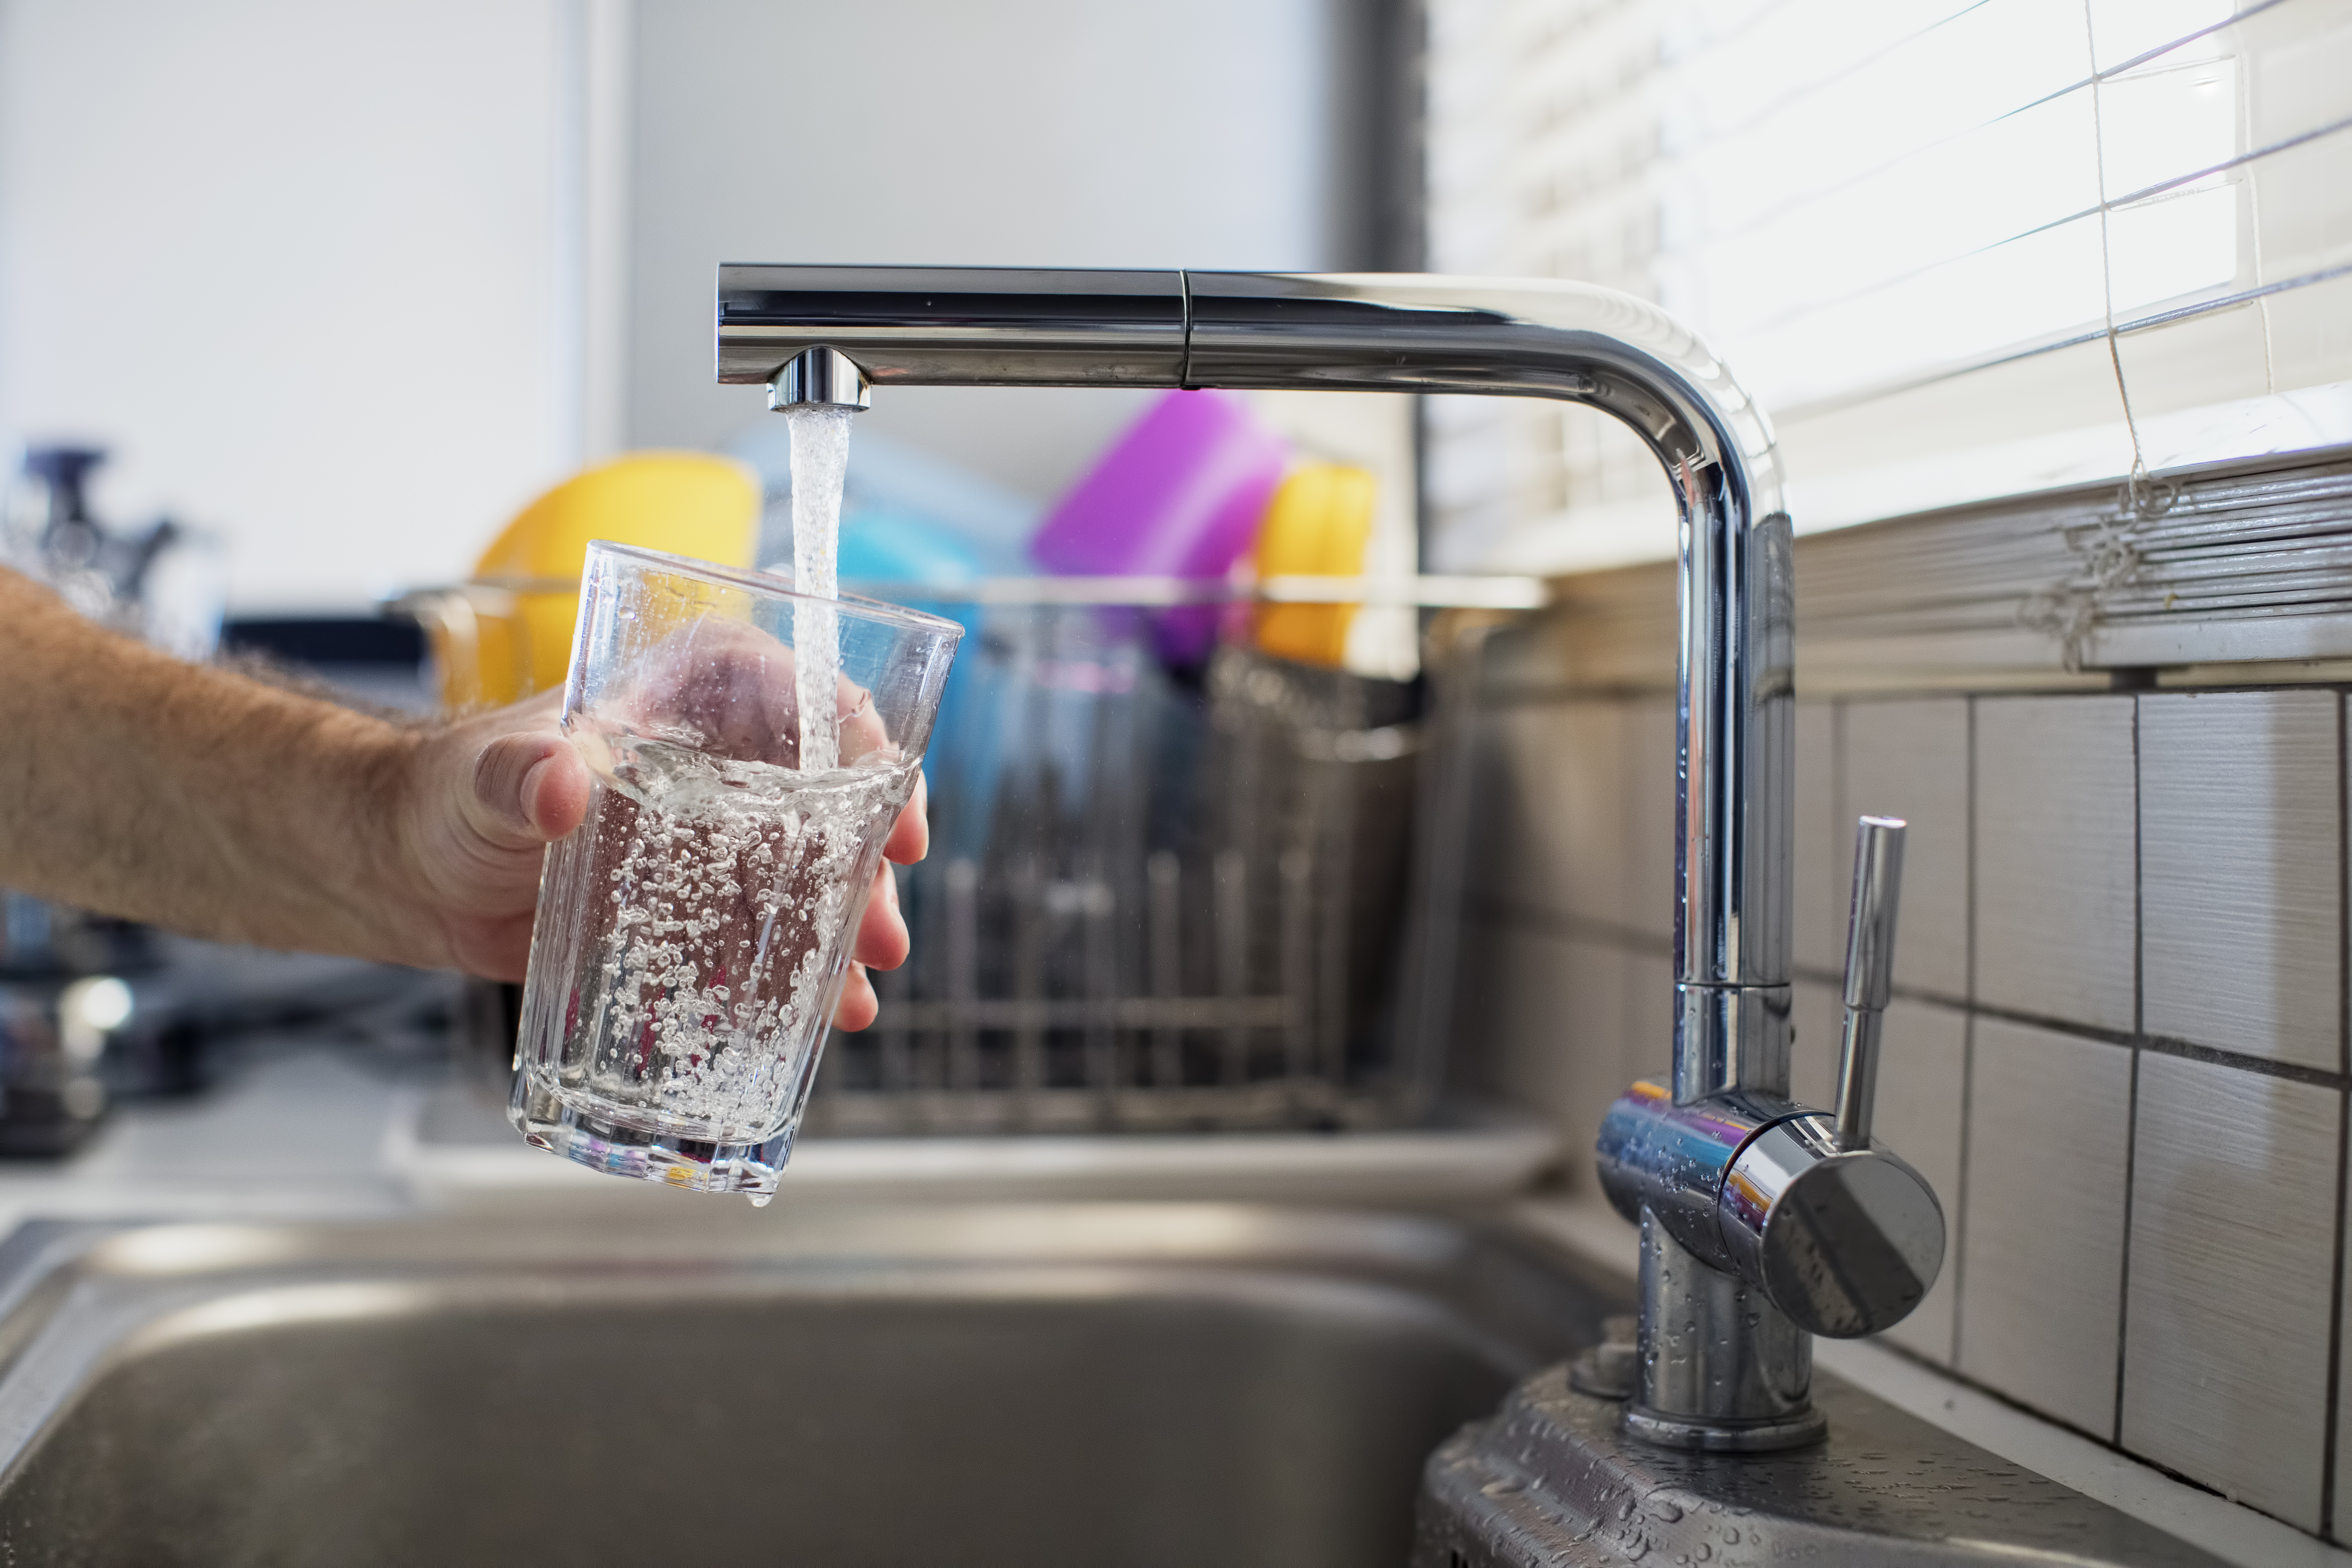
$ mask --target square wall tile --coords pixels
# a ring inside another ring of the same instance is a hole
[[[1514,951],[1508,944],[1517,932],[1517,922],[1498,913],[1473,906],[1463,914],[1457,972],[1452,997],[1444,1068],[1448,1087],[1484,1096],[1507,1097],[1500,1005]]]
[[[1479,710],[1467,715],[1463,729],[1467,757],[1465,768],[1464,891],[1470,898],[1507,895],[1508,880],[1519,871],[1525,856],[1516,852],[1511,817],[1516,814],[1516,782],[1511,775],[1509,748],[1517,739],[1510,733],[1512,710]]]
[[[1670,1084],[1676,1005],[1672,959],[1663,951],[1626,952],[1622,954],[1626,989],[1624,1025],[1620,1055],[1621,1089],[1640,1078]]]
[[[2150,1051],[2140,1056],[2120,1442],[2126,1448],[2311,1531],[2320,1527],[2333,1291],[2340,1093],[2312,1085]]]
[[[1797,702],[1793,728],[1794,828],[1792,845],[1792,956],[1798,968],[1831,975],[1842,970],[1844,951],[1843,904],[1849,895],[1838,885],[1839,825],[1843,809],[1838,795],[1837,738],[1838,707],[1831,702]]]
[[[2339,1364],[2338,1382],[2336,1392],[2334,1503],[2329,1529],[2330,1538],[2342,1544],[2352,1544],[2352,1400],[2345,1396],[2346,1388],[2352,1385],[2352,1379]],[[2346,1289],[2339,1304],[2338,1344],[2346,1350],[2352,1350],[2352,1289]],[[2352,1273],[2352,1205],[2347,1205],[2344,1217],[2346,1229],[2338,1244],[2345,1248],[2346,1270]],[[2339,1109],[2339,1114],[2352,1113],[2352,1103]]]
[[[2119,1031],[2135,1029],[2136,848],[2134,700],[2128,697],[2063,696],[1977,699],[1975,758],[1975,999],[1979,1005]]]
[[[1873,1137],[1913,1165],[1932,1184],[1944,1211],[1948,1233],[1944,1266],[1924,1302],[1883,1338],[1943,1364],[1952,1362],[1958,1232],[1961,1211],[1962,1147],[1969,1019],[1964,1011],[1930,1003],[1897,998],[1885,1012]]]
[[[2126,1047],[1979,1016],[1974,1022],[1958,1294],[1958,1370],[2023,1404],[2104,1438],[2114,1431],[2126,1213],[2132,1052]]]
[[[2338,697],[2334,692],[2282,690],[2142,697],[2139,718],[2143,1026],[2148,1033],[2328,1070],[2339,1066],[2340,818]]]
[[[1516,704],[1491,712],[1499,764],[1487,805],[1496,819],[1485,826],[1486,849],[1473,870],[1472,889],[1550,912],[1612,921],[1623,907],[1626,868],[1621,786],[1623,704],[1605,700]]]
[[[1820,980],[1799,979],[1792,985],[1792,1021],[1795,1039],[1792,1046],[1790,1098],[1804,1106],[1831,1110],[1841,1054],[1843,1015],[1842,991]]]
[[[1954,698],[1911,701],[1850,701],[1843,709],[1841,815],[1836,832],[1839,901],[1850,906],[1855,818],[1862,815],[1898,816],[1907,821],[1894,977],[1895,984],[1959,1002],[1969,995],[1969,711],[1967,699]],[[1841,928],[1851,914],[1840,908]]]
[[[1567,1161],[1573,1184],[1591,1185],[1593,1146],[1606,1108],[1627,1085],[1623,1068],[1627,982],[1625,955],[1612,947],[1562,938],[1508,922],[1483,921],[1471,925],[1465,948],[1458,1031],[1458,1081],[1552,1120],[1567,1133]]]

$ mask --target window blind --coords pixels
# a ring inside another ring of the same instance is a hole
[[[1697,327],[1772,415],[1790,472],[1790,508],[1800,533],[1933,508],[2189,465],[2352,443],[2352,0],[1428,0],[1426,241],[1435,271],[1582,278],[1654,300]],[[1582,409],[1447,398],[1431,403],[1426,476],[1434,563],[1443,569],[1573,570],[1671,554],[1675,519],[1653,458],[1627,432]]]

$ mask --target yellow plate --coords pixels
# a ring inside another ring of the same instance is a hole
[[[1360,577],[1372,529],[1377,486],[1369,471],[1339,465],[1313,463],[1297,469],[1285,479],[1268,506],[1255,545],[1255,571],[1260,578],[1288,575]],[[1271,605],[1259,607],[1255,634],[1258,646],[1271,655],[1331,668],[1342,668],[1349,632],[1357,606],[1346,605]]]
[[[471,583],[446,594],[418,596],[415,602],[440,671],[443,706],[453,710],[506,703],[562,684],[568,663],[586,546],[593,539],[629,543],[739,567],[753,565],[761,501],[759,479],[745,465],[719,456],[690,452],[633,453],[581,472],[547,491],[521,511],[479,558]]]

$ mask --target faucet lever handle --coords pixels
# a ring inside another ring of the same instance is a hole
[[[1851,922],[1845,966],[1843,998],[1845,1010],[1841,1067],[1835,1103],[1837,1145],[1844,1151],[1869,1147],[1879,1047],[1881,1016],[1889,1000],[1906,825],[1900,818],[1861,816],[1857,829]]]

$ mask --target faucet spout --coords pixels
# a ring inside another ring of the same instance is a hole
[[[810,348],[787,362],[770,381],[769,408],[775,413],[800,406],[824,405],[863,410],[871,406],[871,385],[862,370],[849,357],[832,348]]]
[[[1471,280],[1413,275],[1305,275],[1188,271],[725,265],[719,271],[717,342],[719,381],[766,384],[806,350],[833,349],[877,385],[1102,385],[1378,391],[1536,396],[1597,406],[1633,427],[1664,465],[1681,516],[1675,1099],[1682,1104],[1735,1090],[1788,1091],[1791,679],[1790,535],[1773,436],[1762,413],[1704,342],[1664,310],[1613,290],[1570,282]]]

